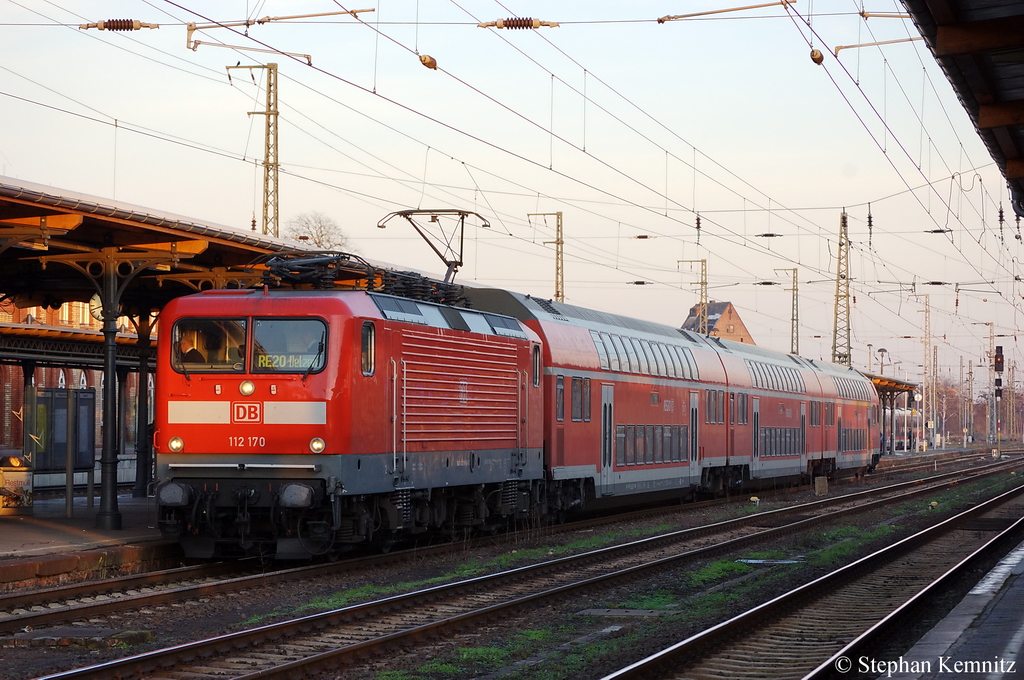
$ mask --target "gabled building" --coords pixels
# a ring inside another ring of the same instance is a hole
[[[750,334],[731,302],[723,302],[709,301],[708,306],[708,331],[710,336],[748,344],[756,344],[752,339]],[[689,314],[682,326],[683,330],[699,332],[700,326],[700,303],[689,309]]]

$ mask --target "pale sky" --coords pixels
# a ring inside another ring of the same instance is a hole
[[[1015,360],[1020,294],[1017,228],[1002,179],[949,85],[922,41],[832,51],[842,46],[919,36],[909,19],[859,17],[859,1],[819,0],[657,23],[657,18],[739,6],[700,0],[633,3],[392,0],[351,5],[322,0],[249,2],[0,0],[0,175],[248,230],[262,210],[264,119],[265,83],[264,70],[224,70],[227,65],[279,64],[281,222],[311,210],[333,217],[363,257],[443,274],[443,265],[402,219],[375,226],[389,212],[413,208],[458,208],[483,214],[491,228],[468,223],[463,267],[456,278],[551,297],[554,286],[554,221],[528,213],[564,213],[566,302],[679,326],[698,297],[699,266],[678,261],[707,259],[711,300],[732,300],[759,346],[789,351],[791,298],[789,269],[798,267],[801,353],[814,359],[831,357],[838,227],[844,206],[849,214],[852,342],[855,366],[867,368],[869,346],[888,350],[886,372],[921,378],[924,294],[929,294],[941,375],[959,381],[960,362],[972,360],[983,385],[990,322],[1010,361]],[[371,8],[372,12],[195,31],[198,49],[188,50],[186,25]],[[80,23],[133,18],[161,27],[129,32],[81,30]],[[531,30],[479,28],[476,23],[528,16],[561,25]],[[904,12],[898,1],[880,0],[863,8],[875,13]],[[309,55],[312,59],[218,47],[214,43]],[[438,70],[425,69],[417,55],[436,58]],[[820,67],[808,57],[813,46],[825,55]]]

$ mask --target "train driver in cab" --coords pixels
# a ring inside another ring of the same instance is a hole
[[[179,354],[181,363],[201,363],[205,362],[205,358],[200,351],[196,349],[191,338],[186,336],[181,339],[179,343]]]

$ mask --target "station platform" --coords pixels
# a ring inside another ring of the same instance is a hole
[[[84,578],[97,572],[122,573],[164,566],[181,554],[176,543],[162,539],[155,522],[156,517],[153,499],[132,497],[128,494],[118,496],[118,508],[122,518],[122,530],[102,530],[96,528],[96,514],[100,508],[99,498],[90,508],[85,497],[75,497],[71,518],[66,517],[66,498],[34,499],[32,515],[0,515],[0,591],[16,588],[22,583],[59,583]]]

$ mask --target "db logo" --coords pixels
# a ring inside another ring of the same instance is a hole
[[[262,421],[262,403],[258,402],[254,403],[233,402],[232,405],[232,422],[237,423],[257,423]]]

